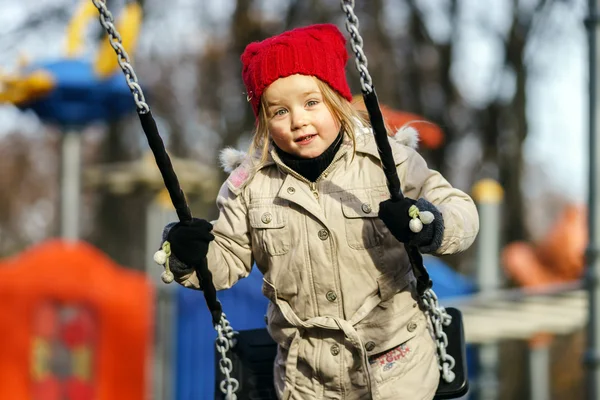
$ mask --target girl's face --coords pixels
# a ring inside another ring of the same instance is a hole
[[[340,122],[336,120],[323,100],[323,96],[314,77],[302,75],[293,75],[275,80],[263,93],[263,100],[266,105],[267,123],[269,133],[273,141],[279,148],[287,153],[303,158],[315,158],[322,154],[334,141],[340,131]]]

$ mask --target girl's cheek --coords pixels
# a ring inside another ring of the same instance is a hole
[[[286,134],[276,133],[271,133],[271,137],[275,140],[281,140],[285,139]]]

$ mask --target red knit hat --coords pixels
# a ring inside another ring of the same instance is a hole
[[[318,24],[290,30],[262,41],[250,43],[240,57],[243,65],[242,76],[247,92],[248,100],[252,106],[255,116],[258,116],[258,110],[262,93],[270,84],[280,78],[296,74],[309,75],[315,76],[327,84],[349,101],[352,101],[352,95],[345,74],[345,66],[348,59],[348,54],[345,47],[346,39],[334,24]]]

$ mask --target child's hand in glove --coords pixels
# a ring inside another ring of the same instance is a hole
[[[203,219],[193,218],[191,221],[179,222],[172,226],[166,235],[166,239],[170,244],[172,254],[185,264],[190,267],[198,265],[203,261],[207,254],[210,241],[214,240],[214,236],[211,232],[213,227],[211,223]]]
[[[405,198],[400,201],[386,200],[380,203],[379,213],[379,217],[398,241],[412,245],[417,246],[422,253],[429,253],[433,252],[439,248],[443,239],[444,227],[443,217],[438,209],[430,202],[422,198],[416,201],[409,198]]]
[[[157,263],[165,266],[165,271],[162,276],[164,282],[169,283],[173,281],[174,276],[181,277],[190,274],[195,266],[199,266],[206,262],[206,257],[210,241],[214,240],[214,236],[211,232],[213,225],[209,222],[202,219],[194,218],[190,221],[167,224],[163,231],[162,238],[161,249],[155,253],[154,258]]]

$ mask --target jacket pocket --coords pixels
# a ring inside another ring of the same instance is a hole
[[[260,246],[262,250],[273,256],[283,255],[289,252],[291,242],[287,218],[287,210],[282,206],[273,205],[253,207],[248,210],[249,221],[250,225],[253,229],[252,240]]]
[[[358,326],[369,358],[370,370],[375,381],[379,384],[400,378],[420,364],[424,358],[431,357],[435,345],[428,329],[426,314],[419,308],[416,299],[416,288],[415,281],[411,281],[404,289],[382,303]]]
[[[383,301],[366,316],[361,322],[355,326],[360,335],[368,355],[371,356],[383,353],[399,345],[408,341],[426,326],[426,318],[424,313],[419,307],[416,298],[416,289],[413,281],[404,287],[404,289],[387,299]]]
[[[429,369],[431,364],[431,359],[435,357],[435,344],[426,326],[424,324],[412,333],[407,340],[381,353],[369,357],[369,366],[371,375],[379,388],[382,383],[398,380],[402,378],[411,371],[418,369]]]
[[[346,236],[349,247],[360,250],[367,249],[379,246],[383,243],[383,222],[378,218],[379,202],[365,189],[360,191],[353,191],[347,194],[341,199],[342,207],[345,223]]]

